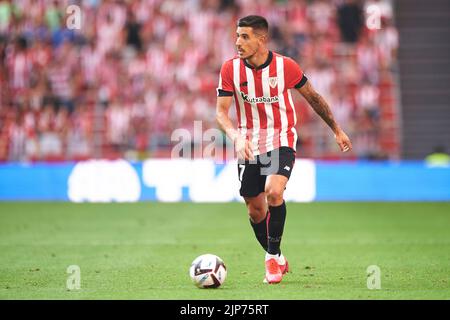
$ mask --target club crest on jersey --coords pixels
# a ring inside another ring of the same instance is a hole
[[[269,77],[269,84],[271,88],[275,88],[277,85],[278,78],[276,77]]]

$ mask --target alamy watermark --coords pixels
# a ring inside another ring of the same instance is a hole
[[[66,281],[66,288],[71,291],[75,290],[79,290],[81,287],[81,270],[79,266],[77,265],[71,265],[69,266],[68,266],[66,271],[69,275]]]
[[[381,17],[382,15],[380,6],[376,4],[372,4],[368,6],[367,7],[365,11],[366,17],[366,27],[371,30],[377,30],[381,29]]]
[[[81,8],[77,5],[69,5],[66,9],[66,13],[68,16],[66,20],[66,27],[71,30],[80,30],[81,28]]]
[[[182,158],[186,159],[199,158],[212,158],[219,162],[228,160],[234,158],[238,158],[236,147],[236,143],[232,141],[220,130],[216,128],[211,128],[203,130],[203,121],[194,121],[193,131],[183,128],[175,129],[171,135],[171,141],[174,145],[171,150],[171,159],[177,159]],[[240,136],[245,140],[252,142],[252,154],[256,154],[253,159],[238,159],[240,165],[249,164],[259,164],[261,168],[261,175],[266,175],[275,174],[279,168],[279,146],[281,139],[279,130],[269,129],[260,129],[256,132],[252,129],[247,129],[245,135]],[[244,172],[240,172],[241,177]]]
[[[376,265],[371,265],[366,268],[367,277],[367,288],[371,290],[377,289],[381,289],[381,269]]]

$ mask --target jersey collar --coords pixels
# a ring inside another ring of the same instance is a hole
[[[261,65],[257,67],[256,68],[249,64],[246,60],[247,59],[243,59],[244,61],[245,66],[252,69],[256,69],[257,70],[262,69],[268,66],[271,62],[273,58],[273,55],[272,51],[269,51],[268,57],[266,61]]]

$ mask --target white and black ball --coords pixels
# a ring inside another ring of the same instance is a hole
[[[227,274],[227,270],[223,260],[219,257],[213,254],[205,254],[196,258],[192,263],[189,272],[191,278],[195,285],[200,288],[217,288],[221,286],[224,282],[226,278]]]

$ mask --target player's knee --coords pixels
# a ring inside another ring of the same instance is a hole
[[[262,212],[249,212],[249,217],[252,223],[256,224],[261,223],[264,219],[266,215],[266,213],[263,214]]]
[[[265,192],[266,192],[267,201],[270,206],[276,206],[280,205],[283,201],[283,190],[280,190],[276,188],[267,187]]]
[[[253,205],[248,205],[248,211],[249,217],[253,223],[259,223],[264,220],[264,219],[266,215],[266,210],[263,206]]]

